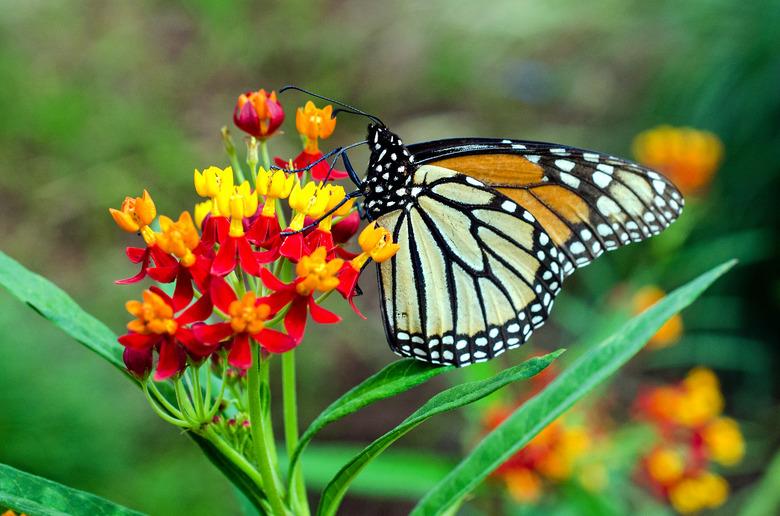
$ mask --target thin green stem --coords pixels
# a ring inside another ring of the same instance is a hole
[[[192,397],[195,407],[195,411],[199,419],[203,421],[205,414],[203,395],[200,379],[200,367],[193,367],[190,368],[192,376],[192,385],[193,393]]]
[[[238,184],[243,183],[245,179],[243,169],[236,153],[236,149],[229,131],[228,131],[227,127],[223,127],[221,131],[223,139],[223,143],[231,163],[231,166],[234,172]]]
[[[149,391],[147,383],[144,383],[142,386],[144,393],[149,403],[154,411],[160,418],[169,423],[178,427],[185,428],[190,428],[191,425],[187,422],[177,418],[173,417],[165,412],[158,404],[152,396]]]
[[[227,442],[222,439],[212,426],[208,425],[203,435],[218,448],[221,453],[229,460],[235,464],[260,488],[264,488],[263,478],[258,472],[246,459],[246,458],[230,446]]]
[[[171,414],[178,419],[183,419],[183,415],[179,409],[173,406],[158,389],[156,385],[153,381],[147,381],[146,384],[150,390],[150,391],[163,407]]]
[[[263,166],[266,170],[269,170],[271,165],[270,158],[268,150],[267,141],[264,139],[259,142]]]
[[[287,511],[282,499],[280,486],[276,479],[272,466],[273,462],[270,455],[270,451],[266,445],[267,440],[266,431],[265,416],[260,397],[260,368],[262,364],[259,345],[253,346],[253,362],[247,373],[248,380],[250,423],[254,450],[265,490],[274,513],[278,515],[286,515]]]
[[[185,420],[192,422],[197,421],[195,412],[183,384],[181,377],[174,379],[174,387],[178,404],[183,416]]]
[[[282,354],[282,379],[283,401],[284,427],[287,457],[292,457],[294,452],[297,447],[299,438],[298,429],[297,399],[296,388],[296,366],[294,349]],[[294,472],[287,472],[294,475],[293,486],[288,494],[291,504],[296,510],[296,514],[306,515],[310,513],[306,493],[302,470],[297,467]]]

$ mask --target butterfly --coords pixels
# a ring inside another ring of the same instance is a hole
[[[396,354],[432,363],[460,366],[486,361],[523,344],[547,319],[565,278],[606,251],[659,234],[680,215],[685,201],[676,187],[659,173],[615,156],[551,143],[506,139],[472,138],[447,139],[407,145],[374,116],[348,106],[348,111],[370,117],[366,142],[371,149],[366,176],[360,179],[344,153],[344,163],[363,200],[363,217],[387,229],[401,248],[393,258],[376,266],[387,342]]]

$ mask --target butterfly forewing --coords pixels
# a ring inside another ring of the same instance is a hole
[[[408,147],[418,163],[442,166],[477,179],[494,188],[532,213],[568,260],[563,263],[566,275],[589,263],[605,251],[642,240],[660,232],[678,217],[682,209],[683,199],[677,189],[665,178],[657,173],[625,160],[595,152],[540,142],[484,139],[440,140]]]
[[[383,315],[389,343],[395,352],[434,363],[464,365],[487,360],[525,342],[535,327],[542,325],[549,313],[555,295],[560,291],[564,267],[568,261],[532,214],[519,205],[475,178],[441,167],[425,165],[416,170],[412,179],[409,200],[403,208],[386,213],[376,220],[390,231],[401,247],[396,257],[378,266],[379,281],[384,301]]]

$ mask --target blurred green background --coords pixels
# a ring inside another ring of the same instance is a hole
[[[730,256],[741,258],[741,265],[686,314],[686,333],[680,344],[653,357],[642,377],[672,377],[697,363],[715,367],[722,379],[730,413],[742,421],[750,448],[735,485],[748,485],[758,477],[779,441],[777,319],[780,297],[777,238],[780,161],[780,7],[776,1],[573,1],[413,2],[192,0],[175,2],[151,1],[0,0],[0,249],[69,291],[83,306],[119,332],[127,321],[123,301],[138,296],[141,287],[115,287],[112,280],[133,274],[122,249],[135,240],[117,231],[106,210],[147,187],[162,213],[174,214],[193,205],[192,169],[225,162],[218,128],[230,122],[235,98],[242,91],[293,83],[347,101],[380,116],[408,142],[445,137],[482,135],[554,141],[628,156],[634,134],[659,123],[693,126],[715,132],[725,143],[726,159],[695,219],[678,229],[685,242],[671,257],[662,243],[650,242],[608,255],[571,279],[552,323],[533,340],[549,347],[567,346],[588,332],[590,322],[577,307],[600,307],[617,284],[630,278],[670,288]],[[7,294],[0,291],[0,461],[154,514],[229,514],[239,511],[230,486],[187,439],[154,417],[139,392],[116,372]],[[394,359],[384,342],[371,273],[362,282],[366,295],[358,301],[370,320],[363,321],[343,310],[349,324],[312,334],[299,351],[302,421],[307,422],[336,396]],[[433,385],[366,411],[325,432],[331,442],[364,442],[390,428],[437,388]],[[463,414],[437,420],[402,442],[407,448],[433,450],[458,456],[461,436],[451,430],[465,425]],[[292,92],[282,99],[288,111],[287,136],[272,140],[273,152],[288,158],[297,153],[292,110],[305,99]],[[354,496],[344,511],[402,513],[410,507],[405,501]],[[343,116],[330,146],[363,138],[364,121]],[[519,351],[504,356],[507,363],[519,362],[527,353]],[[366,156],[358,151],[352,160],[357,166]]]

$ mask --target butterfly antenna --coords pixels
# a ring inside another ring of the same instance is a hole
[[[280,94],[288,90],[296,90],[317,98],[342,106],[342,108],[335,110],[332,116],[335,116],[337,112],[341,111],[359,115],[365,116],[382,126],[386,125],[376,116],[365,112],[355,107],[340,101],[314,93],[314,92],[292,85],[288,85],[279,89],[278,92]]]

